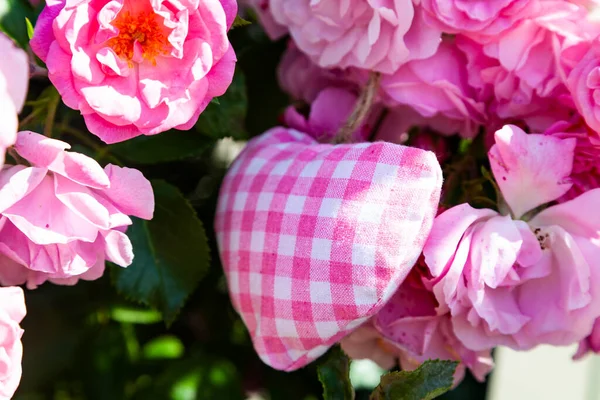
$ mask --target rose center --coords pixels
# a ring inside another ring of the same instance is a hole
[[[548,248],[549,246],[549,234],[544,232],[539,228],[534,229],[534,234],[535,234],[538,241],[541,249],[544,250]]]
[[[115,37],[109,40],[109,44],[118,56],[131,62],[137,54],[135,54],[135,47],[136,41],[141,47],[141,55],[144,59],[156,64],[155,58],[166,53],[167,42],[164,33],[160,25],[157,21],[157,16],[153,13],[140,13],[134,16],[129,12],[119,13],[112,25],[119,30],[119,34]],[[134,60],[137,62],[142,60]]]

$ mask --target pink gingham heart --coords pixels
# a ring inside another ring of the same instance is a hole
[[[249,143],[233,164],[223,182],[218,203],[215,225],[220,254],[227,278],[232,301],[251,334],[255,349],[264,362],[277,369],[290,371],[304,366],[324,353],[330,347],[376,313],[396,291],[420,255],[437,210],[442,182],[442,172],[434,154],[418,149],[382,142],[338,145],[320,144],[306,134],[290,129],[274,128]]]

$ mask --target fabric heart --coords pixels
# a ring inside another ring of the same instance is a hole
[[[442,173],[434,153],[384,142],[336,145],[320,144],[306,134],[291,129],[275,128],[249,142],[227,173],[221,188],[215,223],[220,254],[227,278],[232,302],[250,331],[255,349],[265,363],[277,369],[289,371],[302,367],[323,354],[331,346],[375,314],[391,297],[408,274],[421,252],[435,217],[441,191]]]

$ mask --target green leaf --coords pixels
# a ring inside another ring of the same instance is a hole
[[[26,48],[29,41],[27,24],[25,20],[33,18],[31,7],[27,4],[26,0],[0,0],[0,31],[2,31],[15,40],[22,48]]]
[[[210,139],[193,131],[180,131],[172,130],[158,135],[146,136],[140,136],[124,142],[108,146],[108,151],[116,155],[120,158],[126,159],[135,163],[144,164],[150,164],[177,161],[183,159],[200,155],[207,149],[214,144],[214,139]]]
[[[34,32],[34,28],[29,18],[25,18],[26,25],[27,31],[27,36],[30,41],[33,36]]]
[[[450,390],[452,386],[455,369],[458,364],[456,361],[434,360],[428,360],[420,366],[414,371],[403,371],[390,373],[383,376],[379,385],[371,395],[370,400],[429,400],[437,397]]]
[[[232,25],[232,29],[233,29],[250,25],[252,24],[251,22],[244,19],[239,16],[236,16],[234,21]]]
[[[118,291],[128,298],[158,309],[162,314],[167,325],[171,324],[189,296],[195,289],[208,270],[210,259],[209,249],[203,223],[198,219],[194,210],[177,188],[163,181],[152,181],[156,205],[153,219],[149,221],[132,218],[134,222],[127,232],[133,246],[135,256],[132,264],[126,268],[112,268],[113,281]]]
[[[350,382],[349,374],[350,370],[350,360],[346,354],[337,346],[329,352],[325,361],[317,369],[319,379],[323,387],[323,394],[324,400],[350,400],[354,399],[354,390]]]
[[[153,339],[144,345],[143,350],[144,357],[147,359],[176,359],[181,357],[184,352],[184,346],[178,337],[171,335],[163,335],[165,336],[160,336]]]
[[[217,139],[228,137],[232,137],[236,139],[243,139],[248,137],[245,128],[245,121],[248,104],[246,90],[245,78],[241,70],[237,69],[235,73],[233,80],[226,93],[214,101],[210,103],[200,116],[195,128],[205,136]]]
[[[153,324],[161,321],[162,317],[160,313],[154,310],[144,309],[136,309],[128,307],[115,307],[111,310],[110,315],[113,320],[123,323],[138,324]]]

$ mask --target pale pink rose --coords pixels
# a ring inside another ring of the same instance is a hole
[[[39,16],[31,43],[32,50],[47,64],[49,77],[60,93],[66,105],[81,112],[89,130],[107,143],[119,142],[141,135],[157,134],[172,128],[186,130],[194,125],[199,115],[213,98],[224,94],[233,77],[236,57],[227,37],[227,31],[235,17],[237,9],[235,0],[162,0],[156,1],[84,0],[74,3],[63,0],[46,0],[47,5]]]
[[[106,259],[124,267],[132,263],[133,256],[132,245],[124,232],[131,223],[130,215],[145,219],[153,218],[154,200],[151,185],[139,171],[108,164],[103,170],[97,162],[83,154],[65,151],[70,148],[69,144],[28,131],[18,132],[15,149],[31,166],[18,165],[5,167],[0,173],[0,285],[19,285],[27,282],[27,287],[34,288],[47,280],[61,284],[75,284],[78,279],[95,280],[103,274]]]
[[[0,53],[2,57],[0,65],[0,170],[4,162],[5,152],[8,147],[15,143],[18,126],[18,119],[17,114],[20,112],[26,98],[29,76],[29,67],[27,54],[22,50],[16,47],[14,43],[6,36],[0,32]]]
[[[590,25],[584,23],[586,12],[584,8],[562,1],[543,1],[535,16],[520,21],[511,28],[480,43],[461,35],[456,38],[456,44],[467,56],[469,73],[468,77],[470,85],[478,90],[477,99],[486,103],[489,114],[495,115],[505,122],[522,118],[533,131],[543,131],[557,121],[570,118],[575,109],[565,84],[565,72],[573,62],[569,58],[577,58],[586,44],[597,35],[597,29],[588,29]]]
[[[328,70],[318,66],[309,59],[304,53],[299,50],[293,41],[289,41],[286,49],[282,57],[277,70],[278,79],[280,87],[295,100],[301,100],[309,104],[313,101],[322,90],[329,87],[337,87],[349,89],[358,89],[358,85],[350,79],[348,72],[337,69]]]
[[[500,212],[488,209],[476,209],[467,204],[456,206],[438,216],[424,249],[425,260],[436,283],[433,288],[441,310],[450,312],[455,335],[464,345],[473,350],[482,350],[499,345],[524,350],[540,344],[567,345],[578,342],[590,334],[595,320],[600,316],[600,270],[596,268],[600,255],[600,214],[596,211],[600,200],[600,189],[591,190],[572,200],[546,208],[539,212],[532,211],[555,200],[565,194],[572,186],[568,179],[572,169],[573,154],[576,143],[575,139],[561,139],[546,135],[527,134],[517,127],[508,125],[496,133],[496,143],[489,152],[491,167],[504,201],[499,204]]]
[[[0,368],[0,399],[11,399],[17,388],[21,379],[22,369],[21,365],[23,350],[21,339],[23,332],[19,324],[25,316],[26,312],[25,300],[23,290],[18,287],[6,287],[0,289]]]
[[[425,11],[426,21],[447,33],[456,33],[482,35],[496,35],[511,27],[519,20],[534,13],[539,0],[477,0],[473,1],[457,0],[421,0],[421,5]]]
[[[438,303],[432,291],[425,282],[428,280],[426,267],[421,258],[405,281],[392,298],[374,318],[373,324],[387,342],[398,349],[400,364],[403,370],[414,370],[427,359],[436,359],[455,360],[461,362],[457,368],[454,381],[456,386],[464,377],[466,368],[470,369],[473,374],[479,381],[483,381],[493,367],[490,348],[477,352],[467,349],[455,336],[450,320],[450,315],[446,313],[441,314],[437,313]]]
[[[386,73],[392,73],[401,65],[409,60],[426,58],[434,54],[440,42],[441,32],[424,23],[421,8],[412,4],[412,0],[392,0],[387,2],[359,0],[270,0],[270,8],[274,18],[278,23],[289,28],[290,34],[300,50],[307,54],[317,65],[326,68],[341,68],[354,67]]]
[[[279,24],[275,21],[269,7],[269,0],[240,0],[240,6],[244,5],[251,8],[256,14],[260,24],[268,37],[272,40],[278,40],[287,34],[288,30],[286,27]]]
[[[600,141],[595,133],[578,116],[571,121],[560,121],[551,126],[545,133],[546,134],[561,138],[572,138],[576,139],[576,145],[574,153],[573,167],[570,179],[573,184],[572,188],[564,195],[557,200],[561,202],[570,200],[590,190],[600,187]]]
[[[356,105],[358,97],[355,93],[346,89],[330,87],[319,92],[315,99],[311,104],[308,117],[304,116],[297,111],[295,107],[291,106],[286,109],[284,115],[284,121],[289,127],[308,134],[317,140],[324,143],[329,142],[333,139],[340,129],[347,121]],[[375,106],[367,119],[354,133],[352,140],[353,142],[367,141],[373,130],[381,111],[381,107]]]
[[[452,127],[457,127],[460,135],[464,137],[472,137],[476,135],[480,124],[484,123],[486,119],[484,104],[476,99],[476,92],[469,84],[468,79],[467,60],[460,50],[449,40],[445,40],[434,55],[428,59],[410,61],[398,69],[395,73],[382,76],[381,80],[380,89],[384,102],[391,106],[408,105],[415,109],[421,116],[428,118],[444,117],[455,122]]]

